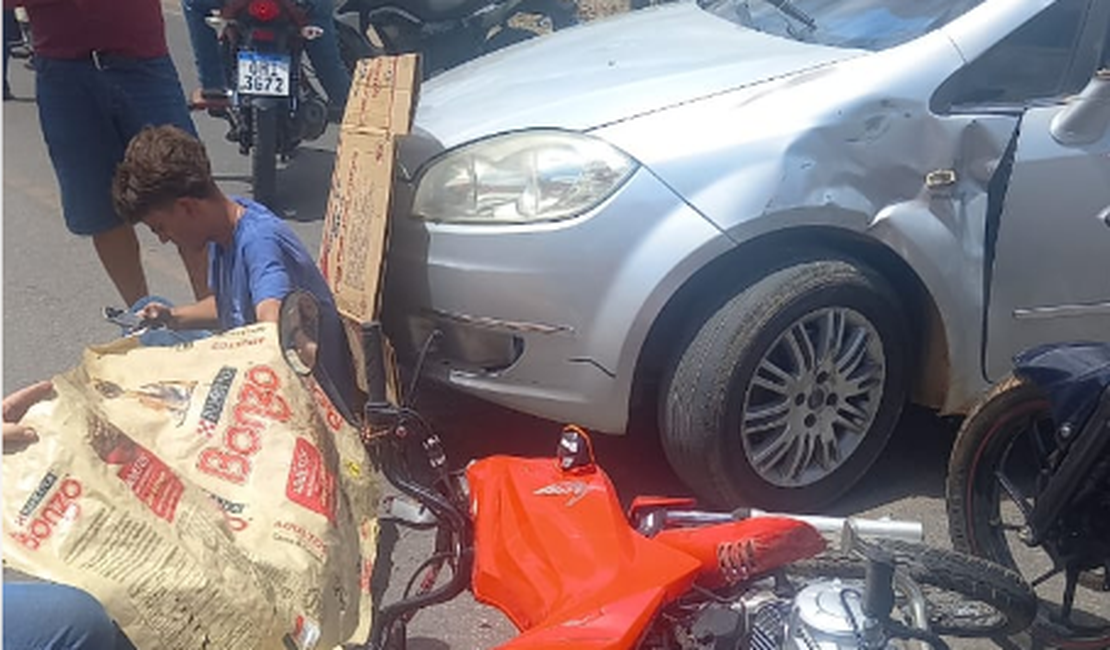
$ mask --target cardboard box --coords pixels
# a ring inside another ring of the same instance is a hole
[[[409,132],[418,91],[419,65],[417,54],[397,55],[361,60],[353,76],[351,90],[342,124],[321,244],[319,264],[332,291],[341,314],[357,323],[378,320],[384,265],[395,151],[394,138]]]
[[[335,297],[337,307],[344,320],[355,365],[357,385],[365,393],[367,389],[363,351],[359,339],[359,324],[379,320],[395,154],[395,137],[409,132],[416,103],[420,78],[418,55],[388,56],[360,60],[354,75],[340,134],[319,255],[319,265]],[[398,391],[396,372],[390,347],[386,342],[385,347],[389,397],[396,401]]]

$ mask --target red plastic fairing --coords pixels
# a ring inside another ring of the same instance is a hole
[[[552,459],[526,459],[498,456],[475,462],[467,470],[475,528],[474,593],[477,599],[500,608],[524,634],[503,647],[520,650],[554,647],[613,649],[633,647],[660,606],[687,591],[700,569],[699,562],[683,552],[640,535],[629,527],[608,477],[600,468],[585,472],[563,473]]]
[[[795,519],[775,517],[761,517],[703,527],[663,530],[654,539],[698,559],[702,565],[697,581],[702,586],[713,588],[734,584],[798,560],[817,555],[825,549],[825,541],[813,527]]]

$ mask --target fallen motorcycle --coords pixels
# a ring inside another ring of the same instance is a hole
[[[318,139],[325,131],[330,117],[327,101],[315,78],[305,52],[305,42],[319,36],[320,28],[309,23],[306,2],[302,0],[231,0],[218,13],[205,20],[219,35],[223,63],[230,90],[213,95],[205,94],[204,103],[195,108],[207,108],[209,114],[226,119],[229,125],[228,139],[238,143],[241,155],[251,155],[251,177],[254,199],[271,207],[275,206],[277,161],[290,159],[302,142]],[[353,70],[358,60],[375,54],[370,44],[348,24],[335,20],[341,58],[349,70]]]
[[[420,53],[425,78],[497,49],[532,38],[539,33],[563,28],[578,23],[576,4],[570,0],[420,0],[414,2],[402,2],[398,0],[348,0],[337,9],[339,14],[357,14],[360,34],[366,34],[374,47],[392,55],[414,52]],[[518,17],[532,16],[532,25],[515,22]]]
[[[695,510],[693,499],[638,497],[625,514],[607,474],[596,464],[589,436],[576,426],[564,428],[554,458],[489,457],[470,463],[463,472],[451,472],[440,441],[414,409],[388,402],[379,328],[363,326],[363,346],[369,395],[363,410],[363,440],[373,460],[402,496],[387,500],[386,518],[400,525],[435,531],[435,552],[414,572],[401,600],[382,607],[375,620],[368,648],[396,650],[405,648],[407,622],[418,610],[450,600],[469,587],[478,600],[498,607],[523,633],[502,648],[694,649],[707,648],[892,648],[903,638],[936,648],[948,647],[939,635],[994,636],[1016,633],[1030,624],[1037,604],[1031,590],[1014,571],[979,559],[903,540],[921,538],[920,523],[777,515],[750,510],[718,513]],[[279,329],[287,357],[298,372],[315,374],[330,396],[330,380],[313,367],[320,343],[311,332],[311,299],[296,296],[284,302]],[[828,552],[820,531],[842,533],[842,552]]]
[[[1077,343],[1045,346],[1018,355],[1012,375],[1000,382],[975,406],[962,425],[950,458],[947,494],[949,525],[954,547],[1022,571],[1042,599],[1032,634],[1053,648],[1110,648],[1110,602],[1104,594],[1110,590],[1110,349],[1110,345]]]

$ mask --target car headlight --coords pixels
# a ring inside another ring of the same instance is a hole
[[[597,206],[625,182],[638,165],[627,155],[599,139],[566,131],[534,130],[501,135],[461,147],[432,162],[420,177],[414,201],[413,216],[430,221],[457,223],[493,224],[517,224],[573,218]]]

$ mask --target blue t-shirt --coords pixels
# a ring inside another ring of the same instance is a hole
[[[354,385],[353,372],[347,340],[330,290],[312,257],[289,226],[264,206],[248,199],[232,197],[245,210],[234,230],[231,243],[227,248],[215,243],[209,243],[209,285],[215,295],[220,329],[227,330],[256,322],[255,305],[266,299],[282,299],[294,289],[307,290],[315,296],[320,306],[321,364],[343,399],[349,399]]]

